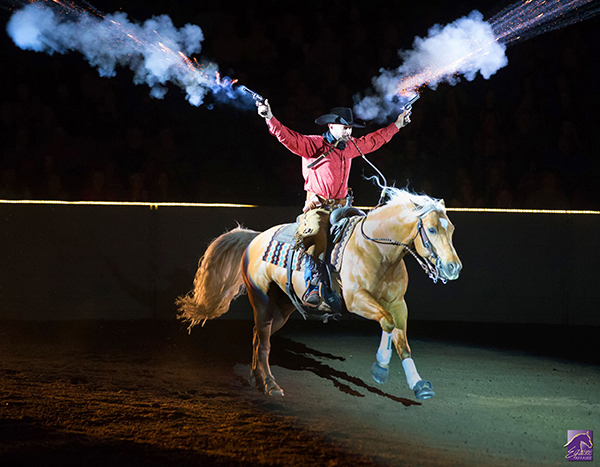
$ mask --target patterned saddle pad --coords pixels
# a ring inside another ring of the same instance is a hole
[[[285,224],[275,231],[263,255],[262,260],[286,269],[290,250],[293,244],[293,237],[298,224]],[[339,272],[342,262],[344,251],[355,227],[360,220],[364,218],[363,216],[356,216],[348,219],[348,223],[341,236],[338,242],[333,245],[330,263],[335,272]],[[303,269],[305,252],[301,249],[298,255],[294,255],[292,266],[293,270],[300,271]]]
[[[344,252],[348,242],[358,222],[364,219],[364,216],[353,216],[348,219],[348,223],[344,229],[340,238],[333,246],[330,259],[330,263],[334,271],[339,273],[341,268]]]
[[[293,224],[285,224],[276,230],[267,247],[262,258],[263,261],[270,263],[283,268],[287,268],[289,252],[293,245],[293,237],[298,225],[297,223]],[[293,270],[299,271],[303,269],[304,259],[304,251],[302,250],[300,254],[294,255],[292,266]]]

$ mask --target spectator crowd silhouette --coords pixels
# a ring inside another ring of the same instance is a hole
[[[163,100],[150,99],[147,87],[133,85],[131,73],[121,69],[116,78],[103,78],[76,54],[52,56],[19,50],[6,36],[3,40],[4,61],[11,64],[12,73],[3,73],[4,92],[0,100],[1,159],[0,164],[0,199],[233,202],[273,205],[302,205],[303,190],[299,159],[280,146],[253,109],[239,109],[209,96],[204,106],[192,107],[174,85]],[[594,190],[599,169],[598,94],[595,83],[600,82],[600,32],[594,19],[513,46],[507,52],[510,64],[488,80],[478,77],[475,81],[422,89],[422,97],[414,106],[411,124],[370,158],[392,183],[444,199],[452,207],[600,209]],[[328,1],[298,10],[291,6],[267,9],[255,6],[244,9],[234,1],[224,5],[167,11],[181,27],[186,21],[202,26],[206,38],[202,56],[219,64],[221,71],[270,99],[274,114],[287,126],[306,134],[323,132],[313,120],[335,106],[353,106],[353,95],[366,90],[381,68],[395,68],[401,63],[396,50],[410,47],[414,34],[423,35],[434,22],[453,21],[457,6],[419,6],[419,21],[408,27],[409,9],[402,24],[393,6],[375,4],[371,11],[363,4]],[[373,174],[367,165],[355,162],[350,182],[360,203],[375,203],[380,192],[365,177]],[[164,3],[150,2],[137,12],[141,19],[163,12]],[[370,122],[366,130],[354,132],[357,137],[381,126]]]

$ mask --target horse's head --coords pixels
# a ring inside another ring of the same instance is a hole
[[[401,242],[392,242],[404,246],[418,261],[435,283],[439,279],[444,281],[457,279],[462,268],[462,264],[455,250],[452,242],[454,227],[447,216],[444,201],[424,195],[417,195],[401,189],[387,187],[386,192],[390,199],[382,209],[388,214],[387,218],[401,219],[400,224],[395,223],[396,231],[393,235],[397,238],[406,238],[409,244],[414,244],[415,253],[409,246]]]
[[[438,277],[444,280],[457,280],[462,268],[462,264],[457,254],[452,242],[454,230],[454,226],[447,216],[445,208],[437,209],[431,209],[418,217],[416,229],[417,231],[414,243],[417,253],[435,270],[434,279]],[[439,205],[444,206],[443,201],[439,201]]]

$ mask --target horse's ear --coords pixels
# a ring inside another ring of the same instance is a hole
[[[413,201],[415,200],[411,200],[411,203],[413,207],[413,210],[417,210],[421,208],[422,207]]]
[[[440,202],[443,207],[444,205],[444,209],[446,207],[444,199],[441,199]]]

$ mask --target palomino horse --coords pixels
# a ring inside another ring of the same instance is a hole
[[[452,243],[454,227],[447,217],[443,201],[397,189],[386,188],[391,199],[384,205],[373,210],[357,224],[346,246],[340,269],[340,277],[345,305],[348,311],[380,323],[382,330],[382,340],[373,369],[373,377],[381,383],[385,380],[391,355],[391,340],[402,361],[408,384],[418,399],[425,399],[434,395],[430,382],[422,380],[416,369],[407,339],[407,307],[404,297],[409,281],[403,257],[409,252],[418,260],[434,280],[454,280],[458,278],[462,265]],[[253,342],[252,379],[258,389],[269,395],[284,395],[283,391],[274,378],[269,363],[270,337],[285,324],[295,308],[286,293],[286,269],[262,260],[264,253],[279,225],[261,233],[239,227],[218,237],[212,241],[200,262],[192,291],[177,300],[180,318],[189,323],[190,330],[195,325],[220,316],[228,310],[231,301],[246,290],[253,308],[255,321]],[[299,270],[292,275],[293,286],[300,296],[305,290],[304,274]]]

